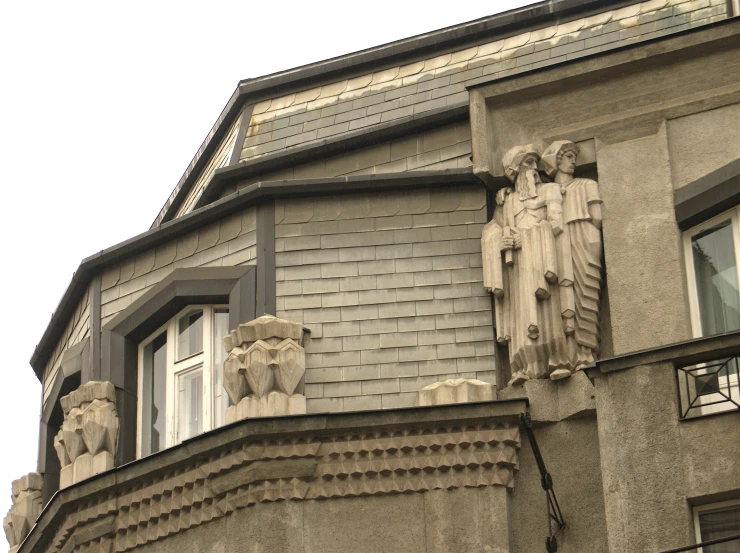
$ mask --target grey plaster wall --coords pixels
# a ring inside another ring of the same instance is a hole
[[[684,284],[685,271],[681,249],[681,235],[675,220],[671,177],[665,129],[664,125],[657,134],[614,144],[601,144],[598,152],[600,184],[604,205],[603,233],[606,265],[609,282],[609,302],[614,353],[618,354],[681,341],[690,338],[688,299]]]
[[[599,553],[609,551],[606,536],[606,525],[599,453],[599,438],[595,413],[591,413],[580,418],[542,424],[536,423],[534,433],[547,468],[553,479],[555,491],[567,526],[557,537],[559,553]],[[545,502],[545,495],[530,444],[523,434],[522,447],[519,457],[520,469],[510,503],[511,552],[529,552],[544,551],[544,541],[547,534],[547,514]],[[639,549],[611,549],[611,551],[645,551]]]
[[[740,159],[740,102],[726,106],[674,119],[667,121],[667,131],[671,171],[674,188],[680,188],[717,169],[736,159]]]
[[[178,553],[184,551],[196,553],[275,553],[295,552],[314,553],[421,553],[468,552],[508,553],[506,489],[498,487],[435,490],[434,492],[295,502],[265,503],[236,511],[229,516],[163,540],[135,549],[138,553]]]
[[[740,416],[737,412],[685,421],[679,421],[675,369],[670,361],[611,373],[596,379],[599,438],[609,544],[612,551],[660,551],[689,544],[693,540],[691,504],[727,499],[729,493],[736,495],[740,485],[740,462],[737,432]]]
[[[482,285],[480,234],[486,220],[486,195],[483,186],[465,186],[277,201],[276,211],[277,316],[303,323],[312,332],[306,344],[307,359],[306,388],[309,412],[366,410],[414,405],[416,390],[436,381],[459,376],[494,382],[491,302]]]

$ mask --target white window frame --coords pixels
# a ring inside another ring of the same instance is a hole
[[[712,218],[686,230],[683,234],[684,257],[686,265],[691,323],[693,337],[698,338],[703,337],[695,269],[691,239],[696,235],[714,226],[719,222],[730,219],[735,252],[736,266],[738,270],[738,277],[740,281],[740,206],[736,206]],[[739,384],[736,375],[730,375],[729,386],[720,379],[720,387],[729,394],[729,387],[733,388],[733,395],[738,393]],[[729,410],[720,405],[711,405],[701,408],[702,415]]]
[[[203,373],[203,415],[202,432],[207,432],[215,428],[213,383],[215,374],[215,348],[222,347],[219,337],[214,337],[214,315],[217,310],[228,310],[228,305],[190,305],[183,309],[138,345],[138,385],[137,418],[138,422],[137,431],[136,456],[141,459],[143,446],[142,439],[144,432],[143,410],[144,352],[145,347],[162,334],[166,332],[166,369],[165,400],[166,404],[165,423],[166,427],[164,450],[181,442],[177,435],[177,415],[178,409],[176,387],[177,376],[202,367]],[[185,357],[177,361],[178,325],[180,318],[195,310],[203,310],[203,350]]]
[[[706,540],[702,537],[700,525],[699,515],[708,512],[716,512],[725,510],[736,507],[740,507],[740,498],[732,500],[709,504],[697,506],[694,507],[693,511],[694,527],[696,539],[696,543],[700,543]],[[704,553],[704,547],[697,547],[696,549],[697,553]]]

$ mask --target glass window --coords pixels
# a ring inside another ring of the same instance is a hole
[[[226,409],[229,405],[228,396],[224,390],[222,373],[225,354],[222,339],[229,332],[228,308],[221,306],[191,306],[176,316],[141,344],[139,348],[139,398],[139,417],[140,425],[136,451],[140,457],[154,453],[222,425]]]
[[[692,330],[694,337],[715,335],[740,329],[740,279],[737,272],[740,262],[740,208],[737,207],[684,232],[684,253],[686,258]],[[727,397],[740,398],[737,377],[734,370],[737,360],[732,358],[706,364],[706,373],[696,373],[704,389],[701,397],[702,413],[706,414],[734,409],[734,404],[725,401]],[[718,369],[724,360],[725,365]]]
[[[189,312],[180,318],[178,324],[178,354],[177,359],[180,360],[203,351],[203,310],[194,310]]]
[[[699,543],[740,534],[740,501],[730,501],[722,503],[698,507],[695,510],[695,522],[697,537]],[[728,542],[702,547],[700,553],[740,553],[740,539]]]
[[[740,329],[740,292],[738,284],[738,274],[731,218],[727,218],[691,236],[691,248],[693,258],[701,334],[705,336]]]

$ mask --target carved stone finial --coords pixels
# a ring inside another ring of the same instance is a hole
[[[226,411],[226,421],[231,422],[246,418],[306,413],[306,399],[303,394],[305,369],[305,352],[303,346],[303,326],[268,314],[254,320],[243,324],[224,338],[224,346],[229,353],[224,365],[224,386],[233,404]]]
[[[497,342],[507,347],[512,373],[511,384],[520,384],[531,378],[561,379],[593,361],[599,350],[598,312],[601,281],[601,202],[597,182],[574,177],[578,148],[572,141],[561,140],[549,145],[540,162],[555,182],[542,183],[537,172],[538,156],[531,145],[515,146],[504,155],[503,164],[507,176],[516,186],[498,194],[493,220],[483,229],[482,239],[484,287],[494,294]]]
[[[32,472],[12,482],[12,506],[3,521],[3,526],[10,548],[10,553],[15,553],[31,529],[42,510],[42,497],[43,477],[36,472]]]
[[[60,489],[113,468],[117,445],[119,425],[115,404],[115,387],[109,382],[90,381],[82,385],[76,390],[61,398],[60,401],[65,417],[60,431],[54,439],[54,445],[61,464],[60,479]]]
[[[496,400],[496,391],[494,385],[479,380],[459,378],[434,383],[425,387],[417,392],[417,405],[422,406],[427,406],[444,404],[463,403]]]

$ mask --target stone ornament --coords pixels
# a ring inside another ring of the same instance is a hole
[[[432,490],[496,486],[513,490],[519,466],[518,455],[521,444],[517,417],[488,417],[486,421],[471,421],[465,424],[445,425],[425,424],[410,428],[388,428],[356,432],[309,434],[294,437],[249,441],[235,446],[215,457],[200,457],[174,471],[160,471],[143,479],[123,483],[116,494],[99,493],[95,499],[82,502],[49,535],[45,551],[67,551],[79,546],[84,551],[125,552],[227,516],[232,512],[259,504],[280,501],[328,500],[337,498],[406,493],[421,493]]]
[[[246,418],[300,414],[306,414],[306,399],[303,394],[305,371],[305,351],[303,347],[303,325],[264,314],[255,320],[242,324],[224,338],[224,346],[229,353],[224,363],[224,386],[233,404],[226,410],[226,423],[232,422]]]
[[[495,387],[491,384],[479,380],[458,378],[434,383],[425,387],[417,392],[417,405],[422,406],[428,406],[444,404],[463,403],[486,401],[491,401],[496,399],[496,394]]]
[[[562,379],[594,361],[599,352],[599,301],[601,289],[601,201],[597,184],[594,180],[573,178],[579,149],[572,141],[560,140],[550,145],[541,158],[533,145],[515,146],[503,156],[505,175],[515,185],[498,191],[493,219],[484,228],[482,236],[484,287],[494,295],[497,342],[507,347],[512,373],[510,384],[517,385],[534,378]],[[543,182],[538,171],[539,162],[554,182]]]
[[[43,504],[42,497],[43,477],[38,473],[32,472],[12,482],[12,504],[10,510],[3,520],[3,526],[7,540],[10,546],[9,553],[15,553],[35,523],[42,510]]]
[[[61,464],[60,479],[60,489],[113,468],[116,452],[119,428],[119,422],[115,405],[115,387],[109,382],[90,381],[82,385],[76,390],[59,400],[65,416],[61,429],[54,439],[54,445]]]

